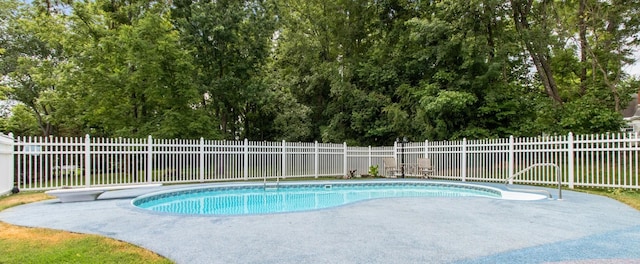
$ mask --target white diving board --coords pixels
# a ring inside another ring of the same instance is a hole
[[[147,188],[158,187],[162,186],[161,182],[156,184],[141,184],[129,185],[107,186],[90,187],[80,188],[73,188],[59,189],[47,191],[46,190],[45,194],[57,197],[62,203],[69,202],[92,201],[97,199],[102,193],[109,191],[125,190],[130,189]]]

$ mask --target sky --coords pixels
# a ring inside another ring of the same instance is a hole
[[[634,57],[636,60],[636,62],[632,65],[627,66],[624,70],[631,75],[633,75],[637,78],[640,78],[640,50],[636,50],[635,54],[634,52]]]

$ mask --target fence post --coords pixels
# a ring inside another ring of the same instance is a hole
[[[153,181],[152,176],[153,164],[153,139],[151,135],[148,136],[147,147],[147,165],[146,172],[147,182],[151,183]]]
[[[509,138],[508,161],[508,174],[509,184],[513,184],[513,179],[511,178],[514,174],[515,166],[514,153],[514,137],[512,134]]]
[[[395,142],[394,140],[393,151],[393,158],[396,159],[397,159],[398,153],[398,140],[396,140]]]
[[[369,144],[368,149],[368,164],[367,169],[369,169],[372,165],[372,148]],[[366,173],[368,174],[368,170]]]
[[[249,170],[249,161],[248,163],[249,157],[249,149],[248,140],[246,137],[244,140],[244,179],[247,180],[248,180]]]
[[[343,146],[344,150],[343,155],[344,155],[343,166],[344,170],[342,171],[344,172],[343,175],[348,175],[348,166],[347,149],[347,143],[345,142],[343,142]]]
[[[424,143],[424,158],[429,158],[428,153],[428,140],[425,140]],[[432,160],[431,162],[433,162]]]
[[[202,137],[200,138],[199,155],[199,176],[200,182],[204,182],[205,168],[205,161],[204,142],[204,138]]]
[[[461,165],[461,181],[464,182],[466,181],[467,167],[467,142],[466,138],[463,138],[462,144]]]
[[[91,149],[90,142],[90,135],[86,133],[85,138],[84,146],[85,148],[84,152],[85,164],[84,163],[85,168],[84,172],[85,174],[85,184],[88,188],[91,184],[91,160],[90,147]]]
[[[0,168],[3,172],[1,177],[0,175],[0,195],[11,192],[11,191],[15,185],[14,178],[15,169],[14,168],[14,141],[13,136],[11,133],[7,136],[3,135],[5,134],[0,134]]]
[[[282,140],[282,157],[281,155],[282,161],[282,175],[281,175],[283,179],[286,178],[286,165],[287,167],[286,158],[286,141],[284,140]]]
[[[314,174],[315,178],[318,178],[319,176],[319,147],[317,139],[315,142],[314,149]]]
[[[568,138],[568,187],[572,189],[574,188],[574,139],[573,134],[569,131]]]

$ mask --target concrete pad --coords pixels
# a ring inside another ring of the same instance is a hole
[[[129,242],[149,249],[180,263],[512,263],[583,262],[595,260],[618,260],[635,261],[640,259],[640,212],[609,198],[563,190],[563,200],[504,200],[474,197],[440,198],[396,198],[371,200],[328,209],[305,212],[244,216],[183,216],[150,212],[131,205],[131,197],[154,191],[186,187],[182,185],[140,190],[131,190],[104,193],[96,202],[61,203],[55,199],[11,208],[0,212],[0,221],[18,225],[51,228],[83,233],[97,234]],[[497,184],[482,184],[499,188]]]

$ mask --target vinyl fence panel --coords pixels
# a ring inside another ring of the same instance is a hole
[[[35,190],[102,185],[114,185],[159,182],[168,183],[252,180],[298,177],[312,178],[344,176],[353,170],[356,175],[368,174],[370,169],[377,166],[379,175],[384,175],[383,158],[392,158],[403,168],[406,176],[420,176],[417,167],[418,158],[429,158],[433,167],[431,178],[464,181],[503,182],[522,171],[526,171],[511,181],[520,184],[557,184],[556,173],[553,166],[538,166],[542,164],[554,164],[558,166],[562,183],[571,188],[575,186],[640,189],[638,176],[640,163],[640,141],[637,134],[620,133],[599,135],[567,135],[473,140],[406,142],[395,142],[393,146],[371,147],[358,147],[332,143],[286,142],[208,140],[136,138],[51,137],[7,137],[0,144],[0,165],[15,175],[6,174],[0,183],[1,191],[6,192],[9,185],[16,184],[20,189]]]

